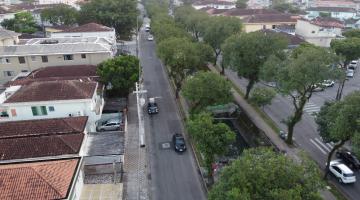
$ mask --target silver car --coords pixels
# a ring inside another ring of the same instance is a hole
[[[120,129],[123,124],[120,119],[121,118],[113,118],[108,120],[107,120],[103,122],[97,127],[97,131],[111,131],[120,130]]]

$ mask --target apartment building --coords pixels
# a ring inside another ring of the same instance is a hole
[[[14,45],[18,43],[19,42],[19,38],[20,34],[13,31],[8,30],[0,28],[0,46],[5,46]]]

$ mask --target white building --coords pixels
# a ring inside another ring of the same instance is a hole
[[[207,0],[205,1],[198,1],[193,3],[192,6],[193,7],[198,10],[203,8],[207,8],[224,9],[231,9],[236,7],[236,6],[235,2],[224,1],[214,0]]]
[[[307,9],[307,11],[308,14],[305,16],[309,19],[313,19],[318,17],[323,13],[330,15],[330,17],[337,19],[344,20],[349,19],[356,18],[357,13],[355,9],[354,8],[336,7],[314,7]]]
[[[0,46],[6,46],[18,44],[19,40],[18,36],[20,36],[20,34],[13,31],[8,30],[0,28]]]
[[[81,1],[79,0],[36,0],[35,4],[41,5],[56,4],[68,4],[66,5],[74,6],[74,8],[78,1],[79,2]]]
[[[33,82],[27,85],[22,85],[12,86],[6,89],[0,96],[0,108],[1,112],[0,121],[14,121],[36,119],[59,118],[74,116],[88,116],[88,120],[90,131],[95,131],[96,129],[95,122],[100,119],[104,103],[102,95],[102,88],[98,88],[98,82],[80,79],[78,80],[66,80],[44,81],[39,81]]]
[[[342,30],[345,26],[342,22],[334,19],[327,19],[317,18],[312,20],[300,19],[297,22],[295,30],[296,35],[297,35],[301,36],[304,40],[317,46],[324,47],[330,47],[330,44],[333,39],[341,37]]]
[[[112,28],[95,23],[89,23],[76,27],[70,28],[60,32],[55,32],[48,35],[48,37],[53,38],[72,38],[91,37],[96,37],[105,38],[112,42],[114,44],[116,44],[116,33],[114,28]]]

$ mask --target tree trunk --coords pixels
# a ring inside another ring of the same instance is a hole
[[[221,69],[222,69],[220,73],[220,75],[224,75],[225,73],[225,67],[223,63],[221,63]]]
[[[301,120],[303,112],[303,109],[305,105],[308,98],[307,99],[304,95],[300,100],[298,108],[296,105],[295,107],[295,111],[294,115],[290,117],[289,121],[287,122],[288,130],[288,134],[286,139],[286,143],[290,145],[294,144],[293,143],[293,133],[295,125]],[[292,102],[295,104],[296,104],[296,102]]]
[[[212,185],[214,181],[213,178],[213,172],[212,165],[214,161],[214,158],[208,158],[208,157],[208,156],[206,156],[205,157],[205,162],[206,168],[208,172],[207,176],[208,174],[208,176],[209,185]],[[210,157],[214,157],[212,156],[210,156],[209,157]]]
[[[215,50],[214,53],[215,51],[215,57],[213,63],[214,67],[215,66],[217,65],[218,56],[220,55],[220,51]]]
[[[346,79],[343,79],[340,83],[338,88],[336,97],[336,101],[340,101],[342,97],[342,94]]]
[[[327,160],[325,172],[324,177],[324,179],[326,179],[330,171],[329,172],[329,168],[330,162],[334,152],[342,146],[343,146],[346,141],[347,140],[341,140],[340,143],[335,145],[332,149],[328,155]]]
[[[246,87],[246,92],[245,99],[248,99],[249,97],[250,92],[253,87],[255,83],[255,80],[251,79],[249,79],[249,82],[247,86]]]
[[[175,96],[177,100],[179,98],[179,94],[181,89],[181,82],[176,82],[175,85],[176,89],[175,87]]]

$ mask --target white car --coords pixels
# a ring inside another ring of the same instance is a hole
[[[120,129],[123,124],[120,118],[113,118],[103,122],[97,126],[97,131],[113,131],[120,130]]]
[[[327,87],[333,87],[335,83],[333,80],[324,80],[321,84],[322,86]]]
[[[356,178],[352,170],[346,166],[346,165],[340,162],[340,160],[334,160],[330,162],[330,164],[329,168],[330,172],[334,174],[337,179],[338,177],[339,182],[344,183],[352,183],[356,182]]]
[[[149,35],[147,39],[149,41],[153,41],[154,39],[152,35]]]
[[[348,69],[346,72],[346,77],[349,78],[353,78],[354,74],[354,70]]]

